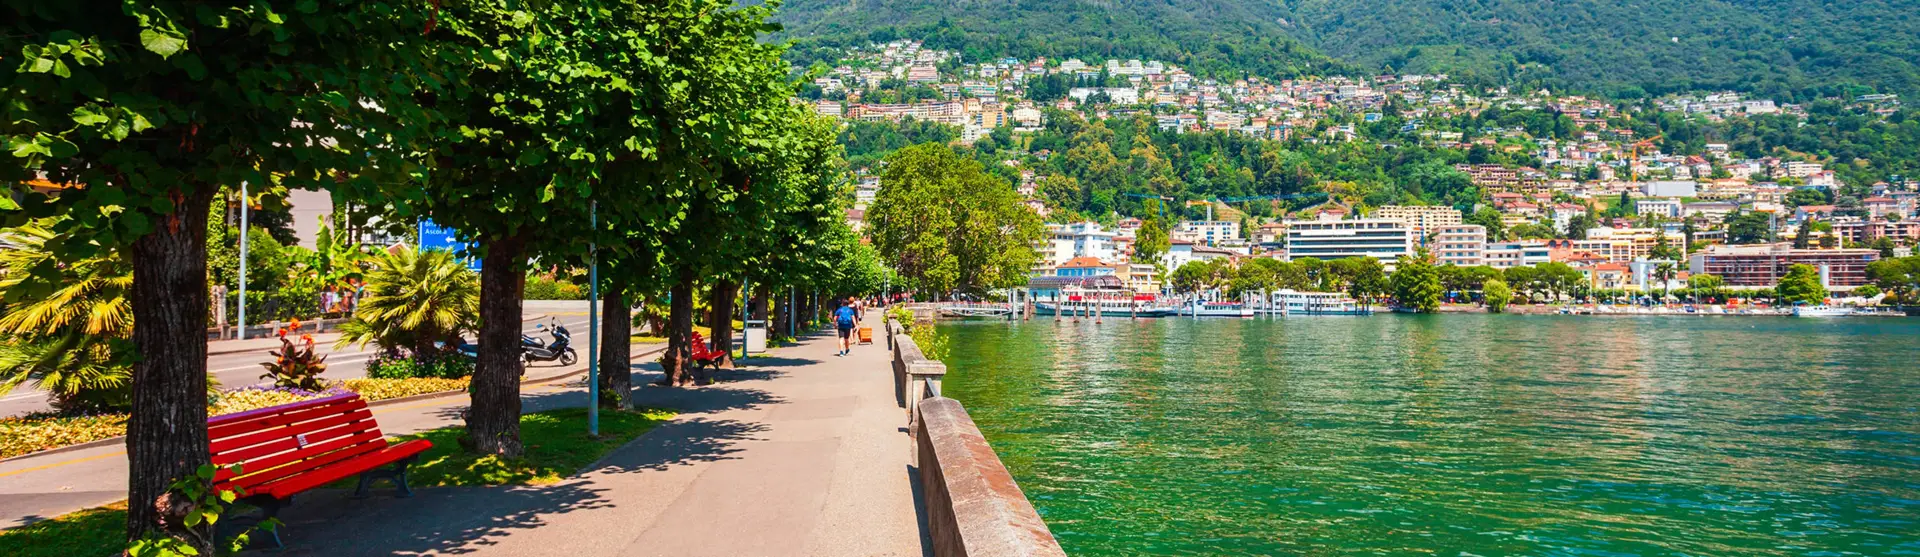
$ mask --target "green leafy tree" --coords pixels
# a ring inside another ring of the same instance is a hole
[[[1037,255],[1031,247],[1045,232],[1037,217],[1022,205],[1010,184],[984,172],[979,162],[962,158],[946,145],[921,145],[901,150],[890,157],[878,196],[868,212],[869,233],[882,257],[904,277],[928,292],[982,294],[988,289],[1021,284]]]
[[[1399,257],[1397,267],[1391,278],[1391,286],[1394,297],[1401,307],[1410,308],[1423,313],[1431,313],[1437,311],[1444,291],[1430,253],[1423,248],[1416,255]]]
[[[1821,284],[1818,270],[1809,265],[1796,264],[1791,266],[1786,274],[1782,276],[1775,288],[1779,300],[1785,303],[1795,303],[1818,304],[1823,303],[1829,293]]]
[[[1505,282],[1497,279],[1488,279],[1481,286],[1486,306],[1491,313],[1503,313],[1513,296],[1513,291]]]
[[[1911,257],[1878,260],[1868,264],[1865,270],[1867,276],[1881,290],[1902,303],[1911,304],[1917,301],[1915,297],[1920,297],[1920,255]]]
[[[1171,247],[1170,235],[1165,227],[1158,218],[1150,218],[1145,220],[1136,235],[1132,260],[1137,263],[1148,263],[1154,265],[1157,269],[1164,265],[1164,259]]]
[[[402,169],[385,145],[406,144],[410,128],[385,125],[418,113],[393,92],[409,90],[420,73],[398,70],[422,59],[408,44],[428,28],[432,14],[417,4],[381,1],[325,3],[273,0],[222,6],[179,0],[134,3],[28,0],[0,8],[0,51],[21,57],[0,66],[0,131],[11,155],[0,169],[0,183],[21,184],[38,176],[69,186],[52,197],[26,194],[0,204],[8,227],[32,218],[66,215],[52,230],[61,240],[47,244],[60,261],[76,261],[119,250],[135,277],[127,293],[133,316],[132,416],[128,432],[129,472],[128,539],[139,539],[163,523],[157,500],[176,479],[189,476],[210,458],[204,429],[178,426],[206,420],[207,210],[220,187],[245,182],[262,189],[300,187],[352,190],[372,184],[367,169]],[[51,265],[33,272],[45,282],[60,278]],[[206,540],[206,525],[183,528],[202,531],[181,539]],[[42,284],[8,291],[10,295],[53,287]]]
[[[1501,241],[1507,239],[1506,229],[1499,212],[1488,208],[1483,208],[1467,216],[1464,220],[1465,223],[1479,225],[1485,228],[1489,241]]]

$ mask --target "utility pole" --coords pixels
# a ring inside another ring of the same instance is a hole
[[[741,314],[742,318],[741,335],[741,357],[745,358],[748,354],[748,331],[750,327],[751,307],[751,280],[743,277],[741,289]]]
[[[239,279],[238,321],[237,339],[243,340],[247,339],[246,324],[247,272],[248,255],[249,209],[247,183],[243,180],[240,185],[240,197],[241,217],[238,273]]]

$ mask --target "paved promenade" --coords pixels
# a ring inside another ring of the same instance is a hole
[[[112,443],[107,445],[17,458],[0,462],[0,528],[9,528],[79,510],[125,500],[128,474],[124,443]],[[384,433],[396,435],[460,424],[459,414],[469,400],[463,391],[435,398],[374,406],[372,410]],[[523,385],[523,403],[527,412],[562,406],[581,406],[585,401],[581,380],[575,378],[537,385]],[[585,373],[585,363],[563,368],[556,361],[531,366],[526,375],[532,382]],[[640,360],[651,360],[662,344],[632,345],[633,354]]]
[[[836,357],[833,339],[823,334],[744,363],[739,370],[721,374],[722,384],[688,389],[641,388],[636,395],[639,405],[679,409],[679,417],[615,452],[578,477],[549,486],[421,489],[413,499],[373,498],[355,501],[336,491],[310,495],[286,512],[288,555],[324,555],[675,556],[902,556],[926,554],[916,510],[904,411],[895,405],[885,344],[858,346],[850,357]],[[636,383],[659,378],[658,367],[649,363],[637,374]]]

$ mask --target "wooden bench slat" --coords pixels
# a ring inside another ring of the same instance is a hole
[[[345,459],[309,473],[292,476],[273,482],[257,485],[258,492],[278,498],[284,498],[341,479],[361,473],[420,453],[431,447],[431,443],[423,439],[416,439],[402,443],[385,447],[378,451],[362,454],[350,459]]]
[[[379,432],[368,431],[310,446],[299,451],[283,453],[244,463],[245,475],[226,479],[226,484],[246,488],[287,476],[302,473],[348,457],[381,449],[387,445],[383,436]]]
[[[290,451],[306,451],[302,458],[309,458],[325,451],[312,451],[316,446],[345,437],[367,434],[383,435],[371,420],[361,420],[305,433],[306,442],[303,447],[296,435],[289,435],[264,443],[218,455],[214,455],[213,459],[216,465],[225,466],[240,464],[251,474],[255,462],[263,462],[265,458],[271,457]]]
[[[356,395],[351,393],[285,406],[262,409],[216,417],[209,419],[208,434],[211,441],[317,418],[336,413],[347,411],[341,408],[366,408],[366,402]]]
[[[280,440],[292,440],[296,435],[309,434],[320,430],[351,423],[368,422],[366,427],[377,428],[372,422],[372,414],[370,410],[362,408],[343,413],[337,413],[311,420],[285,426],[262,430],[242,435],[236,435],[210,443],[211,453],[216,459],[253,446]],[[242,455],[239,459],[250,458]]]

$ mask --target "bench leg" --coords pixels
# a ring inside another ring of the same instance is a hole
[[[243,502],[261,509],[260,525],[271,521],[277,521],[277,516],[284,507],[292,503],[292,498],[282,499],[263,496],[242,498]],[[262,539],[270,541],[272,549],[284,549],[284,545],[279,533],[279,525],[274,525],[270,528],[256,528],[249,536],[249,546],[257,546]]]
[[[407,480],[407,468],[416,460],[418,455],[414,455],[396,462],[389,468],[370,470],[360,474],[355,493],[353,497],[357,499],[369,497],[369,489],[373,480],[380,479],[388,479],[395,485],[397,498],[407,498],[413,495]]]

